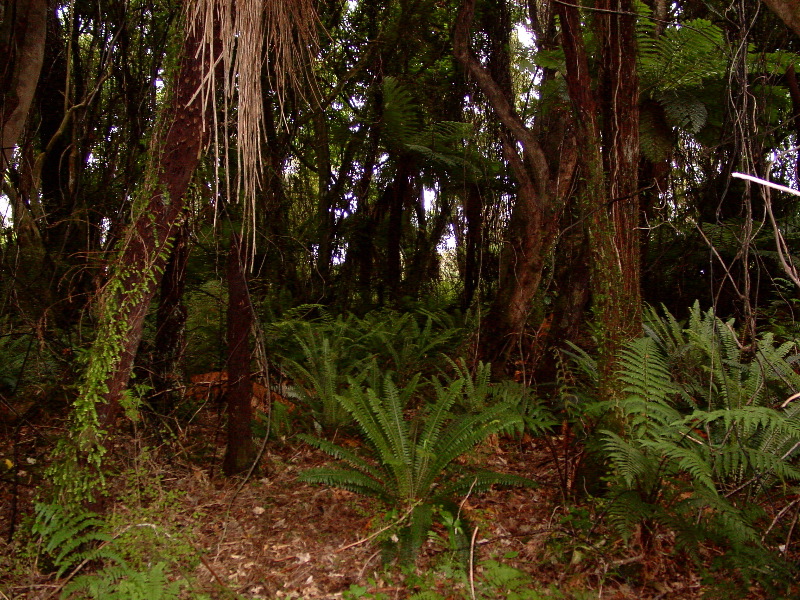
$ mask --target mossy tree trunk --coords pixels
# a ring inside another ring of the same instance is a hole
[[[205,68],[202,63],[201,44],[197,33],[188,28],[182,55],[173,83],[173,90],[153,139],[151,160],[143,199],[135,209],[134,221],[129,228],[99,304],[101,312],[98,337],[92,349],[91,362],[82,396],[102,395],[102,401],[97,412],[100,426],[106,430],[112,427],[121,413],[123,393],[128,384],[134,359],[141,339],[145,318],[158,288],[177,234],[185,218],[184,197],[209,135],[207,124],[211,122],[202,94],[197,94]]]
[[[599,360],[601,394],[610,399],[620,390],[616,380],[614,358],[624,342],[637,334],[641,327],[641,308],[638,222],[639,218],[638,185],[638,84],[636,76],[635,19],[630,0],[596,0],[595,31],[600,39],[599,80],[596,91],[591,78],[580,18],[576,5],[556,4],[562,28],[561,38],[567,65],[567,85],[575,116],[576,129],[582,148],[580,163],[583,185],[580,195],[580,210],[587,225],[591,259],[590,284],[594,314],[600,327]]]

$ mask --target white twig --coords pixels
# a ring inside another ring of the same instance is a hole
[[[397,525],[406,519],[416,507],[415,505],[409,508],[402,516],[393,522],[375,532],[367,537],[341,547],[334,552],[337,553],[341,552],[350,548],[364,543],[374,538],[385,531]]]
[[[800,393],[795,393],[785,400],[780,406],[780,408],[786,408],[792,401],[797,399],[800,398]]]
[[[475,588],[474,583],[474,554],[475,542],[477,535],[478,531],[478,527],[476,526],[473,531],[470,547],[469,566],[469,572],[470,592],[472,600],[476,600]]]
[[[765,207],[774,231],[777,253],[783,269],[786,274],[799,289],[800,287],[800,275],[797,271],[791,257],[788,246],[781,232],[773,213],[769,191],[764,192]],[[769,188],[773,188],[796,196],[800,196],[800,191],[752,176],[740,173],[732,173],[733,177],[743,179],[757,183]]]
[[[753,176],[736,172],[731,173],[731,177],[747,180],[753,182],[781,191],[797,196],[800,196],[800,191]]]

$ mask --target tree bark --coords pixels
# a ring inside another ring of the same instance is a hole
[[[638,222],[639,217],[638,188],[638,85],[636,75],[635,23],[630,0],[597,0],[596,32],[600,40],[600,69],[598,89],[594,92],[577,6],[560,3],[556,5],[562,28],[561,38],[567,65],[567,85],[575,116],[577,134],[583,148],[580,159],[583,183],[580,210],[587,225],[591,255],[591,288],[593,307],[600,326],[599,353],[600,389],[603,396],[611,396],[619,391],[614,375],[614,359],[621,345],[640,330],[640,276]],[[602,131],[598,118],[602,111]]]
[[[511,79],[500,73],[494,74],[484,67],[469,49],[468,41],[475,8],[475,0],[465,0],[457,17],[454,34],[454,55],[463,67],[479,86],[505,130],[502,136],[504,153],[517,182],[516,198],[509,227],[508,239],[503,252],[498,294],[482,326],[481,353],[484,359],[496,363],[503,362],[511,349],[520,342],[531,308],[531,303],[540,285],[546,258],[555,242],[560,217],[574,174],[577,154],[572,135],[564,127],[555,127],[535,134],[516,113],[509,84],[502,81]],[[545,154],[543,143],[555,130],[561,134],[556,153]],[[497,52],[506,52],[503,44],[498,44]],[[504,60],[494,60],[502,67]]]
[[[254,450],[251,427],[252,417],[250,367],[251,353],[249,338],[254,316],[249,296],[244,268],[247,258],[246,253],[239,234],[232,233],[227,268],[228,288],[229,292],[227,316],[228,371],[229,383],[227,391],[227,447],[223,465],[223,472],[229,476],[245,471],[249,468],[254,458]]]
[[[763,0],[764,4],[768,6],[771,10],[781,18],[785,24],[797,34],[800,35],[800,0]]]
[[[14,148],[24,128],[43,64],[46,34],[48,4],[46,0],[7,0],[4,7],[2,24],[0,22],[0,55],[7,62],[0,73],[0,146],[0,180],[11,161]]]
[[[165,111],[162,126],[166,131],[162,138],[160,130],[155,133],[153,149],[156,153],[152,160],[151,183],[145,200],[129,229],[116,265],[100,304],[104,312],[101,317],[100,335],[93,348],[93,360],[99,360],[94,355],[110,351],[112,359],[106,368],[104,400],[98,411],[99,424],[105,429],[112,428],[121,410],[120,400],[129,380],[134,358],[140,342],[146,315],[156,292],[176,235],[184,216],[184,196],[209,135],[206,124],[211,122],[201,94],[194,94],[200,87],[204,69],[199,34],[189,30],[186,35],[183,53],[176,76],[171,100]]]

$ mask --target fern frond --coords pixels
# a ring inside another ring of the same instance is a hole
[[[307,483],[328,485],[364,495],[375,497],[387,502],[397,497],[389,492],[391,488],[386,480],[377,481],[371,477],[363,473],[352,470],[322,467],[305,470],[298,476],[299,480]]]
[[[608,431],[602,431],[603,440],[602,445],[604,452],[611,462],[618,474],[624,481],[628,489],[635,489],[639,482],[652,479],[656,466],[652,458],[648,456],[638,447],[626,441],[614,432]]]
[[[318,448],[333,457],[344,462],[354,469],[376,480],[382,480],[386,478],[386,473],[381,466],[374,466],[364,459],[353,452],[343,447],[321,438],[305,434],[298,434],[298,437],[307,443]]]
[[[480,414],[468,416],[455,420],[443,430],[436,447],[435,457],[428,464],[428,472],[419,474],[419,487],[426,490],[439,474],[455,459],[491,435],[510,428],[516,424],[520,427],[523,423],[521,417],[513,412],[510,406],[502,403],[488,408]]]
[[[667,27],[661,36],[645,40],[640,50],[639,61],[640,76],[644,87],[667,89],[684,89],[699,86],[707,79],[724,75],[726,66],[724,55],[719,50],[726,48],[722,31],[718,26],[705,19],[693,19],[685,23],[680,27]]]
[[[695,483],[704,486],[715,494],[717,490],[712,470],[708,457],[698,452],[696,448],[679,446],[671,442],[657,441],[644,441],[643,445],[652,451],[653,455],[672,459],[677,468],[691,475]]]
[[[538,483],[531,479],[511,474],[506,474],[485,470],[477,470],[459,476],[456,480],[444,485],[440,489],[436,489],[431,501],[435,503],[459,495],[470,493],[477,493],[485,491],[496,485],[507,487],[537,487]]]
[[[384,126],[388,138],[398,145],[403,145],[412,141],[421,128],[419,106],[409,89],[394,77],[388,76],[383,79],[383,98],[384,102],[383,113]]]
[[[104,545],[112,539],[104,530],[107,524],[94,513],[60,505],[39,503],[35,507],[35,518],[32,532],[42,539],[44,552],[52,558],[57,577],[61,577],[70,568],[86,559],[105,559],[114,560],[119,557]]]
[[[181,591],[182,581],[170,582],[165,571],[168,564],[159,562],[146,571],[139,572],[124,564],[109,566],[96,573],[80,576],[68,584],[62,592],[61,598],[65,600],[72,597],[80,592],[82,598],[92,598],[96,600],[168,600],[177,599]]]
[[[367,443],[373,447],[379,460],[384,462],[393,460],[392,447],[386,437],[382,424],[375,413],[375,409],[380,410],[379,402],[376,397],[373,389],[369,388],[365,391],[356,382],[351,380],[349,389],[343,394],[338,396],[339,400],[354,418],[359,425],[366,438]]]
[[[403,413],[404,407],[400,401],[400,395],[397,388],[389,377],[385,377],[383,398],[379,398],[372,388],[367,391],[377,419],[382,426],[384,436],[388,439],[392,455],[384,457],[384,460],[389,459],[396,461],[405,467],[412,462],[412,444],[410,438],[409,424],[404,418]]]
[[[566,343],[571,349],[571,351],[564,350],[563,352],[572,359],[579,368],[588,376],[591,381],[597,381],[598,376],[597,361],[593,358],[584,350],[568,340]]]
[[[613,527],[626,539],[630,537],[634,532],[636,526],[643,522],[653,519],[657,513],[657,507],[652,504],[645,502],[637,492],[630,490],[623,490],[615,496],[613,500],[608,507],[608,514],[609,520]]]
[[[429,473],[431,461],[436,458],[437,443],[441,438],[441,433],[446,421],[452,417],[450,410],[462,388],[462,380],[455,381],[445,388],[434,379],[434,387],[438,400],[426,411],[424,420],[425,424],[416,444],[414,469],[416,473]]]

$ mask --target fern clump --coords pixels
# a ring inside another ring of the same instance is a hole
[[[352,379],[362,384],[369,372],[369,366],[373,361],[381,368],[393,371],[399,383],[404,383],[415,373],[429,368],[433,359],[439,360],[444,351],[451,350],[463,333],[453,320],[445,314],[422,310],[406,313],[389,310],[371,311],[362,318],[353,315],[333,317],[326,312],[316,321],[305,321],[296,317],[276,322],[266,328],[272,345],[279,349],[283,369],[295,381],[294,389],[301,402],[310,410],[318,429],[330,432],[352,423],[352,418],[337,397],[344,392]]]
[[[727,558],[748,573],[757,564],[774,566],[752,574],[766,580],[776,575],[780,558],[768,549],[781,544],[780,530],[790,539],[792,526],[785,512],[800,476],[797,460],[800,443],[800,406],[784,401],[800,390],[800,377],[792,367],[797,358],[795,343],[776,345],[771,334],[761,336],[750,349],[739,345],[732,322],[723,322],[710,311],[704,313],[695,304],[686,327],[680,325],[669,313],[663,319],[650,310],[645,337],[629,342],[618,358],[619,378],[624,384],[623,395],[613,408],[622,416],[622,431],[601,431],[601,452],[612,468],[610,519],[625,536],[638,530],[642,546],[649,548],[655,528],[662,525],[676,532],[678,548],[693,552],[704,539],[727,547]],[[754,553],[763,558],[754,562]]]
[[[178,598],[184,585],[184,580],[173,581],[167,576],[168,562],[160,561],[143,569],[135,568],[120,556],[115,547],[119,540],[107,532],[107,523],[96,514],[76,507],[40,503],[35,505],[35,513],[31,532],[40,539],[40,552],[52,568],[57,579],[69,575],[61,593],[61,599],[86,598],[98,600],[169,600]],[[95,573],[77,574],[87,565],[100,568]]]
[[[170,581],[165,571],[168,565],[164,562],[159,562],[143,571],[134,570],[124,563],[107,567],[97,573],[82,575],[65,586],[61,597],[65,599],[74,598],[89,598],[95,600],[170,600],[179,598],[182,587],[182,581]]]
[[[113,539],[104,530],[107,524],[94,513],[77,509],[73,511],[66,509],[61,505],[40,503],[35,505],[35,517],[31,532],[42,539],[42,555],[51,564],[57,579],[83,562],[104,560],[123,561],[120,557],[106,545]]]
[[[403,524],[397,534],[401,556],[412,557],[426,537],[437,508],[450,506],[455,495],[483,491],[494,485],[531,485],[531,481],[520,477],[481,470],[466,470],[456,464],[456,459],[492,434],[523,427],[523,419],[510,403],[501,403],[488,407],[479,413],[454,415],[451,409],[462,393],[464,381],[459,379],[446,385],[437,383],[432,386],[436,396],[435,400],[414,411],[405,410],[421,386],[419,375],[415,376],[402,389],[396,386],[390,375],[385,375],[379,387],[363,387],[353,380],[347,392],[339,396],[339,400],[357,423],[363,435],[365,444],[362,452],[353,451],[324,439],[303,435],[304,440],[337,459],[342,466],[311,469],[301,475],[302,481],[330,485],[380,499],[399,515]]]

